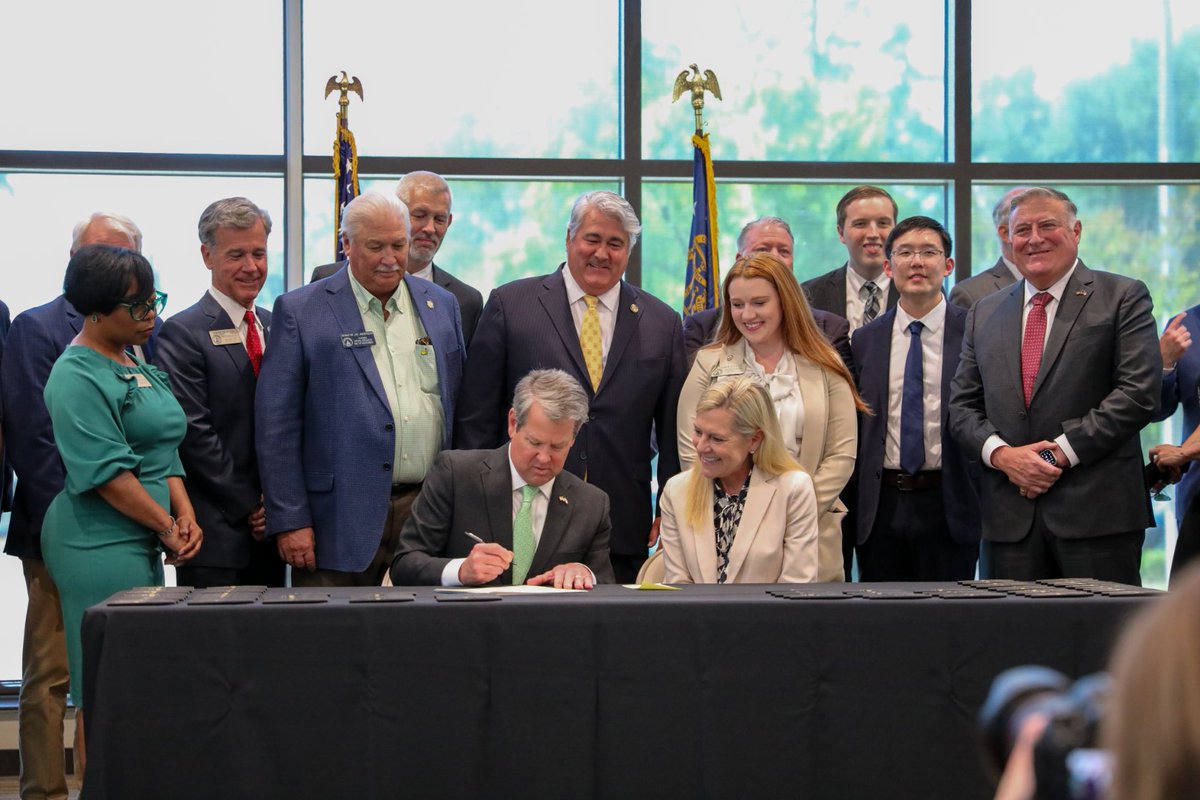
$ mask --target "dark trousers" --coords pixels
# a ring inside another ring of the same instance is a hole
[[[276,544],[272,539],[265,542],[255,542],[251,549],[250,559],[245,567],[239,568],[182,565],[176,568],[177,580],[178,585],[200,588],[227,586],[255,586],[284,587],[286,565],[279,556]]]
[[[867,541],[858,546],[860,581],[953,581],[974,579],[978,550],[976,543],[965,544],[954,540],[946,523],[942,490],[940,486],[905,492],[885,484],[880,487],[880,497],[874,524]]]
[[[379,546],[375,555],[366,569],[357,573],[318,568],[314,571],[292,569],[292,586],[299,587],[380,586],[392,563],[398,544],[400,531],[410,515],[413,502],[420,492],[420,484],[404,486],[393,491]],[[316,555],[319,564],[320,556],[319,550]]]
[[[631,584],[636,582],[638,573],[643,565],[648,559],[648,555],[631,555],[610,553],[610,559],[612,563],[616,584]]]
[[[1146,531],[1142,530],[1075,539],[1060,538],[1047,530],[1039,517],[1035,517],[1032,529],[1024,538],[1016,542],[983,541],[981,577],[1021,580],[1068,578],[1092,578],[1141,586],[1140,562]]]

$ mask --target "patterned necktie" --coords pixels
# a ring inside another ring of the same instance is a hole
[[[512,573],[513,585],[522,585],[525,581],[532,562],[536,546],[533,531],[532,501],[538,490],[537,487],[528,484],[522,487],[522,499],[520,507],[513,520],[513,552]]]
[[[593,390],[597,391],[603,372],[603,361],[602,344],[598,308],[599,298],[591,295],[584,295],[584,299],[587,305],[582,321],[579,334],[581,348]]]
[[[1047,318],[1045,307],[1053,298],[1048,292],[1040,292],[1032,297],[1032,306],[1027,316],[1021,351],[1021,368],[1024,400],[1026,408],[1030,408],[1034,384],[1040,367],[1047,324]]]
[[[263,351],[262,342],[258,333],[255,314],[252,310],[246,310],[245,319],[247,327],[246,349],[256,378],[259,374]]]
[[[879,301],[880,289],[873,281],[866,281],[862,288],[864,302],[863,323],[864,325],[874,320],[878,315],[880,306]]]
[[[903,471],[910,474],[916,474],[924,464],[925,458],[923,435],[924,390],[923,381],[923,354],[920,336],[924,326],[921,321],[912,321],[907,328],[911,336],[910,345],[905,364],[903,382],[900,422],[900,466]]]

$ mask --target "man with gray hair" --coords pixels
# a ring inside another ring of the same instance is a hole
[[[517,280],[494,290],[485,306],[472,348],[455,426],[455,446],[468,449],[497,448],[506,440],[506,412],[517,381],[536,368],[558,368],[577,378],[590,397],[590,414],[567,456],[565,469],[605,491],[612,502],[613,536],[610,549],[617,581],[633,582],[657,533],[651,485],[652,440],[657,442],[659,488],[679,470],[675,425],[676,404],[687,369],[679,315],[654,296],[621,280],[642,227],[628,202],[612,192],[596,191],[582,195],[575,201],[566,232],[566,263],[548,275]]]
[[[459,303],[465,341],[469,345],[481,313],[483,303],[481,292],[461,281],[434,263],[434,258],[453,220],[452,207],[453,196],[449,185],[439,174],[427,171],[415,171],[407,174],[397,183],[396,195],[409,209],[411,224],[411,238],[407,268],[408,273],[432,282],[444,288],[456,297]],[[344,266],[344,261],[324,265],[314,269],[311,278],[313,282],[332,275]]]
[[[1062,191],[1032,187],[1013,198],[1008,231],[1023,281],[979,300],[969,312],[949,406],[950,430],[960,446],[978,457],[983,468],[980,486],[983,543],[981,557],[983,577],[1034,580],[1052,578],[1092,578],[1140,585],[1140,558],[1146,528],[1154,523],[1142,471],[1141,429],[1152,420],[1160,399],[1162,365],[1149,291],[1141,281],[1087,267],[1077,255],[1082,229],[1075,204]]]
[[[591,589],[596,582],[610,583],[614,580],[608,549],[611,530],[608,495],[562,469],[581,426],[588,420],[588,397],[577,380],[559,369],[533,370],[518,382],[506,422],[510,442],[493,450],[443,451],[438,457],[402,531],[391,572],[395,585],[548,585],[556,588]]]
[[[1027,187],[1017,187],[1005,193],[995,205],[992,212],[993,223],[1002,254],[991,268],[955,284],[949,296],[949,302],[969,309],[980,299],[1021,280],[1022,276],[1015,262],[1013,248],[1009,239],[1008,220],[1012,202],[1015,197],[1025,191]]]
[[[43,518],[50,503],[64,488],[65,475],[42,394],[53,364],[83,327],[83,318],[62,295],[50,302],[18,314],[11,327],[0,372],[4,409],[3,434],[7,455],[18,477],[4,552],[22,559],[28,597],[22,656],[22,680],[18,718],[20,761],[20,795],[24,798],[67,798],[67,789],[64,769],[63,724],[69,679],[59,595],[43,563],[40,540]],[[73,230],[70,255],[90,244],[105,244],[141,251],[142,233],[129,217],[109,212],[96,212],[80,220]],[[155,318],[155,332],[135,356],[152,357],[162,319]]]
[[[463,366],[464,344],[457,300],[447,290],[405,273],[411,231],[407,208],[396,196],[368,191],[345,206],[342,235],[349,266],[330,277],[278,297],[272,316],[271,344],[262,361],[261,387],[256,396],[256,442],[266,515],[266,535],[273,538],[283,559],[292,566],[292,585],[380,585],[394,554],[399,533],[437,452],[448,446]]]
[[[188,417],[188,431],[178,451],[186,473],[185,485],[206,538],[202,553],[177,568],[178,584],[200,587],[231,585],[284,586],[284,565],[275,547],[264,541],[265,518],[254,439],[254,400],[260,366],[270,331],[270,312],[254,304],[268,273],[267,238],[271,230],[270,214],[242,196],[215,201],[204,210],[198,224],[201,257],[211,274],[211,286],[198,302],[164,322],[154,362],[169,374],[174,393]]]

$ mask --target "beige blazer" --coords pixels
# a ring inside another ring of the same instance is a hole
[[[799,441],[784,442],[813,481],[818,513],[818,582],[844,581],[841,526],[847,509],[838,497],[852,475],[857,451],[857,415],[849,385],[842,377],[800,357],[794,357],[797,378],[804,405],[804,420]],[[700,350],[682,389],[677,410],[677,433],[681,470],[687,470],[696,459],[692,438],[695,408],[704,390],[716,380],[743,374],[754,374],[753,368],[744,363],[744,348],[741,342],[733,346],[713,345]]]
[[[817,511],[812,479],[801,471],[792,471],[776,477],[756,469],[752,474],[742,515],[731,548],[727,576],[728,583],[803,583],[815,581],[817,576]],[[702,526],[694,528],[685,519],[686,491],[691,472],[685,471],[668,480],[661,499],[661,537],[666,583],[716,583],[718,575],[715,532],[712,514],[706,514]]]

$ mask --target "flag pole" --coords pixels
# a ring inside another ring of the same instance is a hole
[[[326,99],[335,90],[340,91],[335,138],[333,145],[333,173],[335,181],[335,261],[345,260],[341,236],[341,216],[345,206],[359,194],[357,154],[355,139],[348,126],[349,93],[354,92],[363,101],[363,85],[357,77],[349,78],[343,69],[340,81],[336,74],[328,79],[325,90]]]
[[[690,92],[695,118],[695,130],[692,140],[694,151],[693,188],[693,218],[688,248],[683,313],[685,317],[710,308],[715,308],[719,303],[718,222],[714,176],[708,135],[703,132],[703,119],[704,95],[707,90],[718,100],[722,99],[716,75],[710,70],[705,70],[702,76],[696,64],[690,64],[693,75],[690,79],[686,68],[676,77],[672,95],[672,103],[686,92]]]

